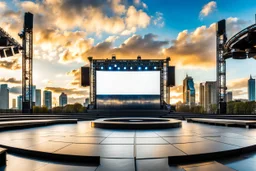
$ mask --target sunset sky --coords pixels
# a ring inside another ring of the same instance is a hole
[[[193,1],[189,0],[105,0],[37,0],[33,1],[7,0],[0,0],[0,26],[15,38],[20,41],[18,34],[22,29],[24,13],[28,11],[34,14],[34,83],[37,88],[50,90],[54,92],[53,106],[58,103],[58,96],[63,92],[68,93],[69,103],[78,102],[82,103],[88,95],[88,88],[80,87],[80,67],[88,64],[87,57],[92,56],[96,58],[111,58],[112,54],[116,55],[117,59],[128,58],[136,58],[139,54],[143,58],[161,58],[171,57],[171,65],[176,65],[176,82],[177,86],[171,89],[172,104],[182,99],[182,81],[186,74],[193,77],[197,90],[196,94],[198,95],[198,87],[200,82],[216,80],[215,67],[215,23],[222,19],[227,19],[228,38],[243,28],[255,23],[256,0],[220,0],[216,1],[200,0]],[[256,77],[255,59],[239,60],[228,59],[227,64],[227,81],[228,89],[233,91],[234,98],[247,98],[247,81],[250,75]],[[10,90],[10,100],[21,94],[21,54],[15,57],[0,60],[0,84],[8,83]]]

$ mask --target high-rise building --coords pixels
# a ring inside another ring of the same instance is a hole
[[[36,89],[36,97],[35,106],[37,106],[41,107],[41,89]]]
[[[86,98],[85,100],[84,107],[88,107],[89,103],[89,98]]]
[[[205,88],[204,83],[200,83],[199,90],[199,102],[201,106],[204,106],[204,86]]]
[[[251,101],[255,101],[255,78],[254,80],[250,74],[250,79],[248,81],[248,100]]]
[[[233,100],[233,98],[232,91],[228,91],[230,92],[227,92],[226,97],[226,102],[229,102]]]
[[[195,91],[193,78],[188,76],[187,74],[186,77],[183,81],[183,103],[184,103],[191,106],[195,105],[195,95],[196,95]]]
[[[44,106],[45,106],[49,109],[53,108],[52,107],[52,92],[50,91],[45,90],[43,93],[43,98]]]
[[[208,81],[204,83],[200,83],[200,103],[203,107],[205,111],[209,112],[211,109],[211,105],[216,104],[217,104],[217,95],[216,90],[217,92],[216,86],[216,82],[214,81]]]
[[[16,99],[12,99],[12,109],[16,109]]]
[[[17,97],[17,104],[18,110],[22,110],[22,95],[21,95]]]
[[[7,84],[3,84],[1,85],[0,86],[0,109],[9,109],[9,91],[8,86]]]
[[[63,106],[67,105],[67,101],[68,97],[67,99],[67,93],[66,95],[63,91],[59,97],[59,106],[63,107]]]
[[[32,99],[33,105],[35,105],[36,99],[36,86],[34,84],[32,87]]]

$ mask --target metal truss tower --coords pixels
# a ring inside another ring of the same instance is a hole
[[[226,83],[226,62],[224,56],[224,47],[227,40],[226,33],[226,24],[225,20],[222,20],[217,23],[216,40],[216,50],[217,48],[216,55],[216,66],[217,66],[216,70],[217,76],[216,74],[217,84],[217,113],[220,114],[226,114],[226,88],[227,90]]]
[[[24,20],[24,27],[22,33],[19,35],[22,39],[22,50],[23,48],[22,55],[22,112],[25,113],[32,113],[33,111],[33,97],[32,93],[33,79],[33,52],[33,14],[29,13],[25,13]]]

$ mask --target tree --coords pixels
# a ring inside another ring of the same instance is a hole
[[[230,102],[228,102],[227,105],[227,113],[230,114],[234,114],[235,112],[235,103],[237,102],[232,101]]]
[[[217,104],[210,104],[209,107],[209,111],[212,115],[213,114],[217,113]]]

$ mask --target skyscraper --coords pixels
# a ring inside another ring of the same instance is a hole
[[[248,81],[248,100],[251,101],[255,101],[255,78],[254,80],[250,74],[250,79]]]
[[[33,105],[35,105],[36,99],[36,86],[34,84],[32,87],[32,99]]]
[[[22,95],[21,95],[17,97],[17,104],[18,110],[22,110]]]
[[[226,98],[226,102],[229,102],[233,100],[232,93],[232,91],[228,92],[227,93]]]
[[[12,99],[12,109],[16,109],[16,99]]]
[[[0,86],[0,109],[9,109],[9,91],[8,86],[7,84],[3,84],[1,85]]]
[[[89,98],[86,98],[85,100],[84,107],[88,107],[89,103]]]
[[[201,106],[204,106],[204,99],[205,101],[204,94],[204,86],[205,88],[204,83],[200,83],[199,90],[199,102]]]
[[[217,95],[216,90],[217,92],[216,86],[216,82],[214,81],[208,81],[204,83],[200,83],[200,103],[203,107],[205,111],[209,112],[211,107],[211,105],[216,104],[217,104]]]
[[[49,109],[53,108],[52,107],[52,92],[50,91],[45,90],[43,93],[43,98],[44,106],[45,106]]]
[[[193,78],[188,76],[187,74],[186,77],[183,81],[183,103],[187,104],[191,106],[195,105],[195,90],[194,85]]]
[[[41,89],[36,89],[36,100],[35,105],[41,107]]]
[[[63,91],[59,97],[59,106],[63,107],[63,106],[67,105],[67,93],[66,95]]]

